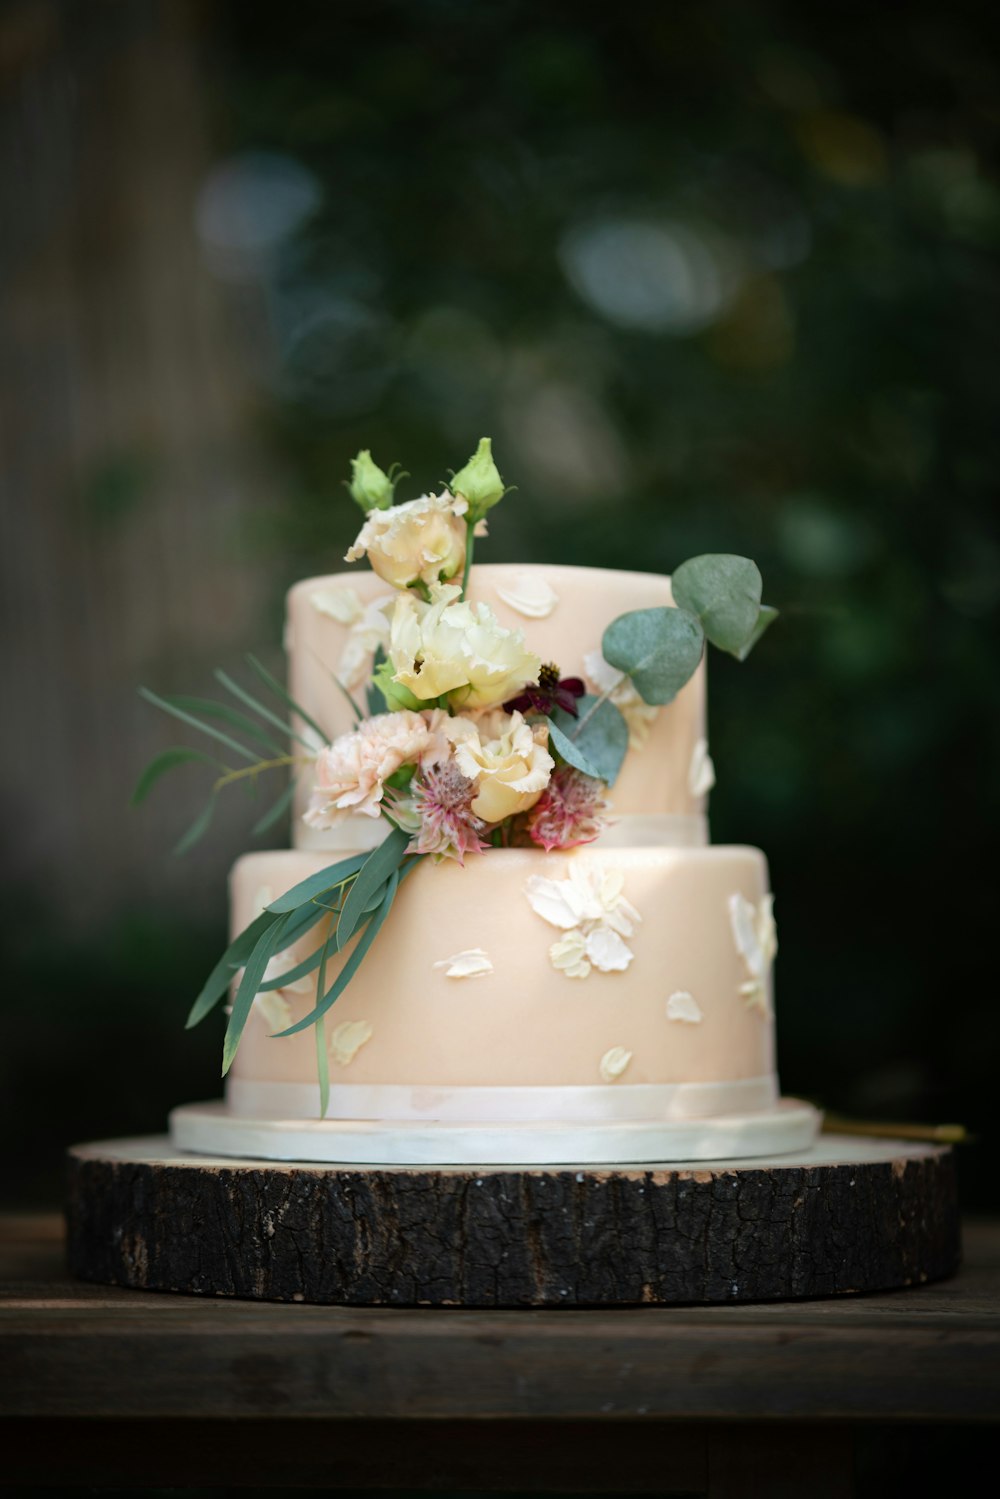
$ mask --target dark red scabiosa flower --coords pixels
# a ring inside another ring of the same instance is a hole
[[[578,716],[577,700],[586,693],[584,681],[575,677],[560,679],[558,667],[554,664],[542,665],[537,684],[526,687],[522,693],[502,705],[507,712],[519,711],[525,714],[532,712],[548,715],[556,708],[561,708],[574,717]]]

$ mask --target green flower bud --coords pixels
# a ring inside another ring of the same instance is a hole
[[[391,477],[397,465],[393,465],[388,474],[372,461],[370,450],[361,450],[355,458],[351,460],[352,478],[347,487],[353,499],[366,513],[373,508],[386,509],[392,505],[395,484],[400,476]]]
[[[385,699],[387,711],[398,711],[404,709],[419,710],[427,706],[404,686],[394,681],[395,669],[390,660],[382,660],[373,675],[373,682]]]
[[[503,482],[492,457],[491,438],[484,437],[480,440],[476,452],[450,482],[450,488],[453,494],[463,496],[469,504],[468,518],[473,524],[477,521],[502,498],[506,491]]]

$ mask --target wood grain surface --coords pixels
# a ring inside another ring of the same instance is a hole
[[[66,1273],[62,1223],[54,1217],[0,1220],[0,1442],[8,1482],[31,1487],[83,1482],[108,1486],[278,1484],[350,1489],[653,1493],[725,1496],[891,1494],[909,1472],[944,1473],[950,1485],[987,1457],[1000,1407],[1000,1225],[967,1225],[965,1262],[957,1277],[932,1286],[850,1298],[749,1305],[498,1311],[354,1308],[159,1294],[79,1282]]]
[[[953,1155],[947,1147],[827,1138],[804,1157],[683,1167],[479,1168],[326,1167],[179,1156],[161,1139],[79,1146],[70,1153],[69,1256],[73,1272],[90,1281],[216,1296],[365,1306],[560,1307],[751,1302],[834,1295],[917,1284],[951,1274],[958,1263],[959,1239]]]

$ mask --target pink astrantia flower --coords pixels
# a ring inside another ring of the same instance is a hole
[[[549,852],[555,849],[569,848],[595,840],[606,825],[607,804],[603,798],[604,783],[568,765],[561,765],[553,774],[537,803],[528,815],[527,830],[532,841]]]
[[[413,778],[408,795],[409,808],[419,825],[412,851],[419,854],[430,854],[436,862],[451,857],[463,865],[465,854],[483,852],[489,846],[482,836],[487,825],[471,811],[477,785],[462,773],[452,759],[427,765]]]
[[[405,710],[375,716],[362,722],[356,729],[339,737],[319,752],[316,759],[314,791],[303,821],[315,828],[325,830],[352,813],[378,817],[386,779],[406,764],[415,763],[427,750],[430,740],[428,725],[422,714]]]

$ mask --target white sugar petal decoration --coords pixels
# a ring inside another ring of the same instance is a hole
[[[528,618],[547,618],[559,603],[559,597],[549,583],[539,574],[520,573],[506,586],[496,585],[496,592],[502,601],[518,613]]]
[[[343,625],[352,625],[362,617],[363,606],[357,593],[353,588],[337,587],[314,591],[309,596],[309,602],[316,611],[333,619]]]
[[[692,994],[686,991],[675,991],[669,997],[666,1003],[666,1016],[670,1020],[695,1024],[702,1021],[703,1015],[699,1004]]]
[[[700,738],[694,743],[688,774],[688,788],[692,797],[701,797],[708,794],[716,784],[716,776],[713,762],[709,753],[707,739]]]
[[[302,961],[288,952],[280,952],[270,959],[265,970],[264,979],[269,981],[280,978],[284,974],[289,972]],[[315,979],[309,975],[305,975],[289,984],[279,986],[284,993],[312,994],[315,984]]]
[[[622,1075],[632,1060],[633,1052],[619,1046],[609,1049],[601,1059],[599,1066],[599,1072],[602,1079],[606,1082],[612,1082]]]
[[[261,885],[254,894],[253,901],[254,920],[262,914],[275,898],[272,887],[268,885]]]
[[[552,966],[569,978],[587,978],[591,971],[591,964],[586,955],[586,939],[578,929],[573,929],[549,948],[549,955]]]
[[[556,881],[539,875],[531,875],[525,883],[525,894],[534,911],[552,925],[567,930],[576,926],[581,918],[581,896],[569,880]]]
[[[729,896],[728,906],[735,945],[742,958],[749,977],[740,987],[739,992],[751,1007],[757,1008],[764,1017],[770,1014],[766,980],[778,948],[776,928],[773,915],[773,894],[765,894],[757,907],[740,893]]]
[[[621,938],[611,927],[603,923],[596,926],[586,937],[586,954],[591,963],[602,972],[622,972],[626,970],[633,959],[634,955]]]
[[[485,950],[480,947],[461,951],[446,959],[437,961],[432,965],[435,970],[444,970],[446,978],[478,978],[494,972],[494,965]]]
[[[266,991],[255,996],[255,1005],[263,1015],[269,1031],[272,1034],[282,1031],[292,1024],[293,1017],[291,1008],[288,1002],[279,991]]]
[[[599,648],[584,655],[584,667],[585,675],[601,694],[607,693],[612,703],[618,708],[625,720],[629,731],[629,745],[631,749],[641,749],[647,741],[651,727],[659,712],[659,708],[645,703],[630,679],[622,672],[608,663]]]
[[[359,1051],[373,1036],[373,1028],[368,1021],[344,1021],[337,1025],[331,1033],[329,1046],[332,1060],[338,1065],[345,1067],[351,1063]]]

